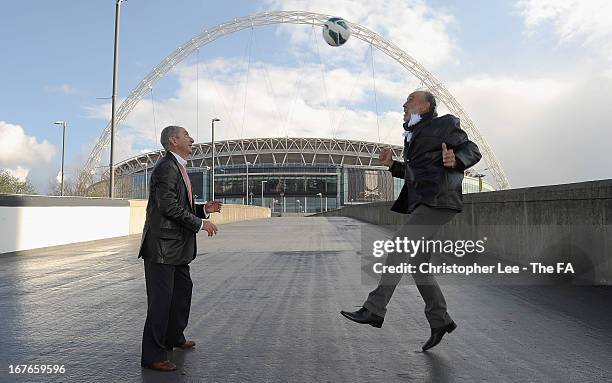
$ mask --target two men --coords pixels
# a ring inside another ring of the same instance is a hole
[[[451,115],[437,116],[435,97],[428,91],[417,91],[410,94],[404,105],[404,162],[394,161],[390,149],[386,148],[379,155],[380,162],[388,167],[394,177],[404,179],[404,185],[391,210],[409,215],[405,223],[393,236],[418,240],[422,238],[426,240],[430,238],[457,213],[462,210],[462,182],[465,170],[474,165],[482,158],[477,146],[469,140],[466,133],[460,128],[459,119]],[[457,327],[447,311],[446,301],[433,274],[416,272],[411,274],[425,303],[425,313],[431,329],[431,336],[423,346],[423,351],[431,348],[438,344],[446,333],[450,333]],[[383,325],[386,308],[396,287],[402,278],[402,274],[382,273],[378,286],[371,292],[360,310],[353,312],[340,311],[342,315],[355,322],[379,328]],[[418,265],[424,262],[429,262],[430,254],[418,253],[410,261],[404,253],[390,253],[384,263],[389,266],[393,266],[408,262]]]
[[[221,202],[212,201],[203,206],[194,204],[190,182],[185,167],[194,141],[183,127],[169,126],[162,131],[161,142],[167,153],[158,163],[151,175],[150,192],[142,243],[139,256],[144,259],[148,304],[147,317],[143,333],[141,365],[161,371],[173,371],[177,366],[167,359],[167,351],[175,347],[186,349],[194,347],[196,343],[186,340],[183,332],[187,325],[191,301],[192,284],[188,265],[196,256],[196,233],[204,229],[212,237],[218,229],[208,220],[208,213],[220,211]],[[406,222],[394,236],[429,239],[462,208],[462,182],[465,169],[474,165],[482,158],[478,148],[460,128],[458,119],[450,114],[437,118],[435,97],[425,90],[411,93],[404,105],[404,162],[394,161],[390,149],[384,149],[379,156],[381,163],[388,166],[393,176],[404,179],[404,185],[391,210],[409,215]],[[426,273],[412,273],[413,278],[425,303],[425,314],[431,328],[431,336],[422,348],[426,350],[437,345],[445,334],[453,331],[457,326],[448,314],[445,299],[433,275]],[[369,295],[360,310],[353,312],[340,311],[342,315],[353,321],[377,327],[382,327],[387,306],[403,274],[382,274],[378,285]],[[386,260],[388,266],[398,265],[407,261],[405,253],[390,253]],[[429,261],[430,254],[418,253],[413,260],[420,263]]]
[[[187,325],[191,306],[192,284],[189,272],[189,264],[196,256],[196,233],[203,229],[210,236],[217,234],[217,228],[212,222],[208,221],[209,213],[220,211],[222,203],[218,201],[212,201],[202,205],[195,204],[190,181],[186,170],[187,158],[191,155],[193,140],[184,128],[177,126],[167,126],[161,133],[161,143],[167,154],[157,163],[151,175],[149,198],[139,257],[144,259],[145,276],[148,306],[147,315],[143,333],[141,363],[143,367],[161,371],[176,371],[176,365],[167,359],[167,351],[177,347],[184,349],[194,348],[195,342],[186,340],[183,332]]]

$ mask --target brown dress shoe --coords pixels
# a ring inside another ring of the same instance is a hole
[[[188,349],[194,348],[195,346],[195,342],[193,341],[187,341],[181,345],[177,346],[178,347],[185,350]]]
[[[150,369],[165,372],[174,371],[178,368],[175,364],[168,360],[164,360],[166,361],[155,362],[149,365],[143,367]]]

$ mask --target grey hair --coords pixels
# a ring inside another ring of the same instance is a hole
[[[180,126],[177,126],[171,125],[164,128],[161,133],[160,140],[161,144],[165,150],[170,150],[170,140],[169,142],[170,137],[174,137],[176,136],[179,129],[184,129]]]
[[[428,112],[435,113],[437,108],[437,105],[436,100],[433,94],[429,91],[424,91],[425,96],[425,100],[430,103],[430,107]]]

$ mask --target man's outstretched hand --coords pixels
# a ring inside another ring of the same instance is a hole
[[[457,162],[454,153],[452,149],[447,149],[446,143],[442,143],[442,155],[443,163],[444,167],[453,168],[457,167]]]
[[[386,147],[384,148],[383,148],[379,154],[379,159],[382,164],[389,167],[393,165],[393,163],[392,152],[390,148]]]
[[[210,201],[206,203],[204,208],[206,213],[220,212],[223,204],[221,201],[215,200],[214,201]]]
[[[214,235],[216,234],[218,229],[217,228],[212,222],[205,220],[203,220],[202,229],[202,230],[206,231],[209,237]]]

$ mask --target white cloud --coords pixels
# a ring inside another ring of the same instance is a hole
[[[64,83],[64,84],[48,86],[47,86],[43,89],[48,92],[59,93],[63,93],[68,95],[72,95],[79,94],[82,92],[80,91],[69,84]]]
[[[56,169],[51,170],[51,161],[56,152],[56,147],[45,140],[41,142],[34,136],[27,135],[22,127],[18,125],[0,121],[0,168],[6,169],[13,175],[23,181],[27,180],[31,182],[37,190],[43,191],[47,188],[49,176]]]
[[[531,79],[518,77],[481,75],[450,83],[448,88],[469,112],[478,118],[487,122],[488,129],[497,129],[501,135],[510,131],[503,126],[500,126],[499,122],[506,124],[517,124],[521,126],[529,124],[535,115],[539,115],[542,111],[562,97],[568,94],[570,90],[574,88],[574,84],[569,82],[551,78],[535,78]],[[493,121],[497,121],[494,125]]]
[[[492,147],[505,170],[513,187],[555,184],[608,178],[612,161],[604,156],[607,151],[607,144],[612,138],[612,130],[608,129],[607,117],[601,111],[607,109],[607,102],[612,96],[612,81],[602,75],[575,79],[545,77],[533,78],[498,76],[478,76],[451,83],[448,87],[469,113],[481,133]],[[484,163],[477,166],[484,168]]]
[[[5,168],[4,170],[5,170],[14,177],[18,179],[23,182],[26,180],[28,175],[30,171],[30,169],[24,168],[18,165],[16,169]]]
[[[28,136],[21,126],[0,121],[0,166],[11,167],[27,164],[35,165],[41,162],[49,162],[55,154],[55,146],[46,141],[39,142],[35,136]]]
[[[256,61],[252,62],[245,103],[246,81],[244,63],[237,59],[221,59],[200,62],[199,129],[196,128],[196,65],[179,65],[168,77],[178,83],[177,92],[166,98],[155,97],[155,129],[153,125],[152,104],[148,98],[140,102],[119,128],[116,151],[118,161],[142,153],[143,149],[160,148],[157,137],[164,126],[174,124],[184,125],[199,142],[210,141],[210,119],[215,116],[222,120],[216,127],[216,140],[261,137],[295,136],[314,137],[333,137],[401,144],[402,104],[407,93],[417,85],[416,80],[405,76],[404,82],[397,82],[392,74],[381,73],[376,78],[379,100],[385,99],[377,120],[374,110],[371,79],[367,73],[360,75],[352,68],[337,68],[326,72],[326,76],[329,99],[325,97],[319,65],[312,64],[297,68],[272,65]],[[612,162],[600,155],[607,150],[604,144],[612,139],[612,130],[604,129],[608,124],[601,111],[607,109],[606,100],[612,98],[612,79],[593,74],[589,76],[563,78],[550,76],[530,77],[515,75],[479,75],[448,83],[448,89],[467,110],[480,132],[491,145],[514,187],[571,182],[582,180],[607,178]],[[91,110],[105,121],[108,117],[108,104]],[[489,165],[483,161],[478,168],[482,170]]]
[[[444,9],[433,9],[422,0],[410,0],[364,1],[357,3],[351,0],[337,0],[333,1],[315,0],[265,0],[267,10],[307,11],[343,17],[350,22],[357,23],[379,34],[395,44],[426,66],[435,67],[450,61],[456,49],[456,45],[448,29],[455,24],[455,18]],[[312,46],[311,28],[292,26],[281,26],[278,31],[278,35],[289,36],[289,42],[307,47]],[[341,49],[350,51],[349,56],[356,57],[362,57],[368,47],[366,43],[357,44],[350,39]],[[315,32],[317,38],[322,41],[321,32],[318,28]],[[329,52],[336,52],[336,48],[330,48]]]
[[[603,55],[607,60],[612,61],[612,2],[608,0],[521,0],[515,5],[523,17],[528,28],[528,32],[533,33],[536,27],[549,22],[554,25],[555,31],[561,43],[577,42]]]
[[[117,137],[116,156],[121,159],[136,155],[146,148],[160,148],[158,137],[162,127],[171,124],[180,124],[188,128],[196,141],[210,140],[210,117],[215,116],[222,120],[217,126],[216,139],[281,136],[338,137],[401,143],[401,106],[410,91],[418,86],[418,80],[390,58],[375,50],[376,88],[379,107],[378,119],[374,107],[372,70],[367,44],[356,40],[340,49],[326,46],[318,28],[311,37],[311,27],[279,26],[277,34],[287,36],[287,54],[303,55],[306,63],[298,67],[270,65],[262,62],[252,61],[246,88],[246,64],[244,60],[222,58],[202,63],[200,71],[199,125],[196,119],[196,86],[194,65],[181,64],[170,73],[178,77],[179,87],[174,95],[161,99],[155,94],[154,107],[148,97],[140,101],[120,127]],[[369,28],[395,43],[425,65],[439,65],[449,61],[456,48],[448,30],[454,23],[454,18],[444,10],[431,8],[422,0],[375,2],[367,1],[355,6],[354,2],[341,0],[330,3],[317,0],[309,2],[265,0],[266,10],[303,10],[340,15]],[[110,105],[106,104],[90,109],[91,116],[108,119]]]
[[[216,125],[216,139],[283,136],[332,137],[401,144],[401,106],[407,94],[418,85],[418,81],[386,56],[376,54],[376,83],[380,108],[378,120],[373,108],[372,79],[366,43],[351,41],[342,48],[327,48],[318,29],[313,32],[309,26],[279,26],[278,34],[286,37],[288,51],[298,52],[306,63],[299,66],[283,66],[252,60],[246,88],[246,63],[244,59],[221,58],[200,63],[199,90],[199,125],[196,120],[196,66],[183,63],[174,69],[164,81],[178,82],[176,93],[162,98],[156,92],[154,107],[148,97],[141,101],[121,125],[117,138],[117,159],[121,160],[149,149],[159,149],[158,137],[161,129],[168,124],[184,125],[199,142],[210,141],[210,119],[215,116],[223,120]],[[481,133],[491,145],[515,187],[608,178],[612,162],[603,156],[612,137],[604,111],[608,109],[606,102],[612,98],[612,78],[585,69],[563,78],[551,66],[551,71],[536,77],[513,73],[480,74],[444,83],[473,119]],[[457,49],[450,30],[455,27],[455,19],[444,10],[434,9],[421,0],[354,3],[347,0],[333,1],[268,0],[264,3],[274,10],[304,10],[341,16],[370,28],[401,47],[428,67],[450,63]],[[603,52],[612,52],[610,12],[600,12],[598,6],[609,9],[605,3],[562,1],[519,1],[517,6],[531,32],[545,23],[552,23],[561,43],[577,42],[593,48],[601,47]],[[108,120],[109,104],[92,109],[92,116]],[[321,65],[314,48],[312,37],[321,48]],[[325,67],[325,89],[322,81],[321,66]]]
[[[256,62],[251,62],[246,105],[244,101],[246,81],[243,63],[236,59],[217,59],[200,63],[199,133],[196,128],[196,65],[180,65],[168,76],[178,81],[178,89],[170,98],[155,97],[156,126],[154,130],[151,99],[142,100],[119,128],[116,153],[118,161],[140,153],[145,149],[160,148],[158,137],[162,127],[171,124],[184,125],[199,142],[210,141],[210,118],[218,116],[222,121],[216,125],[216,139],[292,136],[345,138],[401,144],[401,107],[407,92],[416,86],[416,80],[407,78],[402,83],[382,72],[376,79],[380,99],[385,99],[385,107],[381,107],[378,122],[372,105],[371,79],[367,74],[359,76],[352,68],[340,68],[326,72],[326,78],[334,89],[328,89],[329,101],[325,96],[319,67],[315,64],[292,68]],[[608,124],[601,110],[607,110],[606,100],[612,98],[611,79],[595,75],[571,78],[543,77],[532,78],[515,75],[480,75],[448,83],[448,88],[469,113],[481,133],[492,147],[515,187],[607,178],[612,162],[600,155],[607,150],[604,144],[612,139],[612,131],[605,128]],[[91,110],[106,121],[108,117],[108,105]],[[478,168],[483,169],[488,165],[483,162]]]
[[[216,124],[216,139],[292,136],[352,138],[373,141],[386,140],[401,142],[402,105],[409,89],[413,89],[417,84],[416,80],[404,77],[403,81],[397,81],[384,74],[377,76],[376,82],[378,98],[381,103],[378,120],[373,106],[372,80],[367,73],[360,74],[347,68],[337,68],[325,72],[327,93],[323,85],[321,69],[317,64],[308,64],[301,68],[276,66],[260,62],[252,62],[247,87],[246,83],[244,63],[236,59],[217,59],[200,63],[199,128],[196,119],[197,82],[195,65],[180,65],[172,71],[171,78],[176,76],[179,86],[175,94],[163,99],[155,97],[154,108],[149,97],[140,101],[119,128],[116,141],[117,158],[123,159],[139,154],[145,149],[160,148],[158,137],[163,126],[178,124],[186,127],[197,141],[204,142],[210,139],[210,119],[214,116],[220,118],[222,122]],[[105,104],[90,109],[91,117],[107,119],[109,106]],[[389,111],[382,106],[382,100],[392,106]]]

